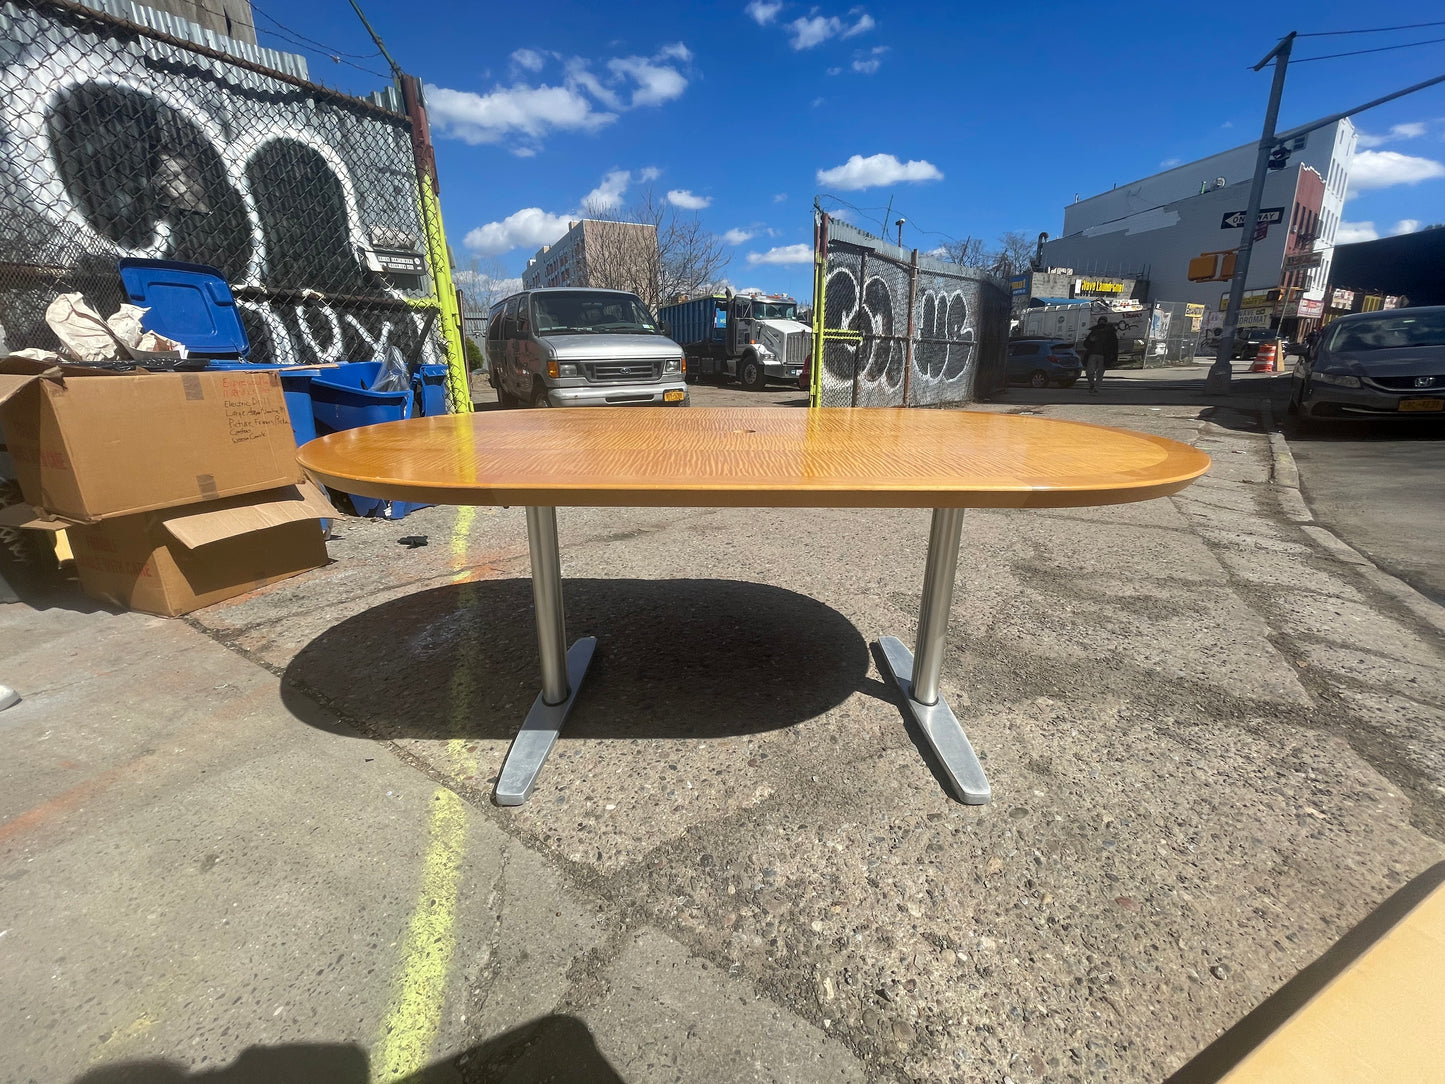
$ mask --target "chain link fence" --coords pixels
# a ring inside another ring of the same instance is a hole
[[[395,347],[412,363],[447,362],[419,201],[410,122],[402,113],[62,0],[13,0],[0,5],[0,325],[7,347],[59,347],[43,316],[56,294],[78,290],[104,317],[125,300],[115,262],[128,256],[212,264],[231,282],[254,361],[287,364],[378,359]]]
[[[820,212],[815,217],[818,280],[815,284],[815,339],[820,360],[814,380],[815,403],[822,406],[924,406],[966,403],[994,393],[1002,387],[1010,307],[1009,293],[978,270],[948,264],[899,248]]]
[[[1142,363],[1145,368],[1170,366],[1192,362],[1200,336],[1185,302],[1154,302],[1149,311],[1149,335]]]

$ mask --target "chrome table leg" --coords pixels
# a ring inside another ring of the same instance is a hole
[[[879,643],[893,677],[903,693],[905,703],[944,768],[953,793],[965,804],[985,804],[991,799],[990,785],[965,733],[947,703],[939,696],[938,685],[956,573],[963,518],[963,509],[934,509],[932,520],[919,615],[916,656],[897,637],[881,636]]]
[[[595,650],[596,637],[583,637],[566,650],[565,614],[561,585],[560,560],[555,507],[526,507],[526,514],[542,688],[510,749],[496,785],[495,798],[500,806],[520,805],[530,796],[538,775],[556,741],[561,728],[573,704]]]

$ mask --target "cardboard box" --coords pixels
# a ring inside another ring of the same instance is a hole
[[[121,607],[166,616],[177,616],[325,564],[328,558],[319,520],[337,515],[318,487],[308,483],[279,490],[121,517],[67,529],[81,585],[88,595]],[[27,526],[45,526],[37,520]]]
[[[117,373],[74,366],[54,366],[14,356],[0,361],[0,426],[23,493],[28,503],[77,524],[295,484],[303,480],[279,375],[276,371],[150,372]]]

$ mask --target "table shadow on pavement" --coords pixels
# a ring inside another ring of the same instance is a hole
[[[859,690],[890,700],[889,687],[869,677],[870,656],[866,642],[848,618],[814,599],[777,586],[718,579],[566,579],[564,589],[569,643],[584,635],[598,636],[597,651],[562,738],[723,737],[781,729],[817,716]],[[450,585],[391,600],[338,623],[304,646],[288,666],[282,684],[283,699],[296,718],[324,729],[376,739],[512,739],[540,689],[531,585],[528,579],[499,579]],[[312,699],[331,711],[318,713]]]

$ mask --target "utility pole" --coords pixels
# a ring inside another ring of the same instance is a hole
[[[432,279],[434,298],[417,303],[419,307],[430,308],[440,320],[440,327],[448,370],[448,395],[453,413],[469,413],[472,408],[468,366],[463,341],[463,321],[459,294],[454,284],[451,253],[446,241],[439,200],[439,182],[421,81],[405,72],[387,50],[381,38],[368,21],[357,0],[348,1],[391,69],[409,122],[420,216],[427,252],[427,265]]]
[[[1232,368],[1231,358],[1250,261],[1269,162],[1276,141],[1275,131],[1290,53],[1297,32],[1290,32],[1252,69],[1258,71],[1271,61],[1275,60],[1275,70],[1254,172],[1226,313],[1219,344],[1219,352],[1206,378],[1205,389],[1208,394],[1228,394],[1231,388]]]

